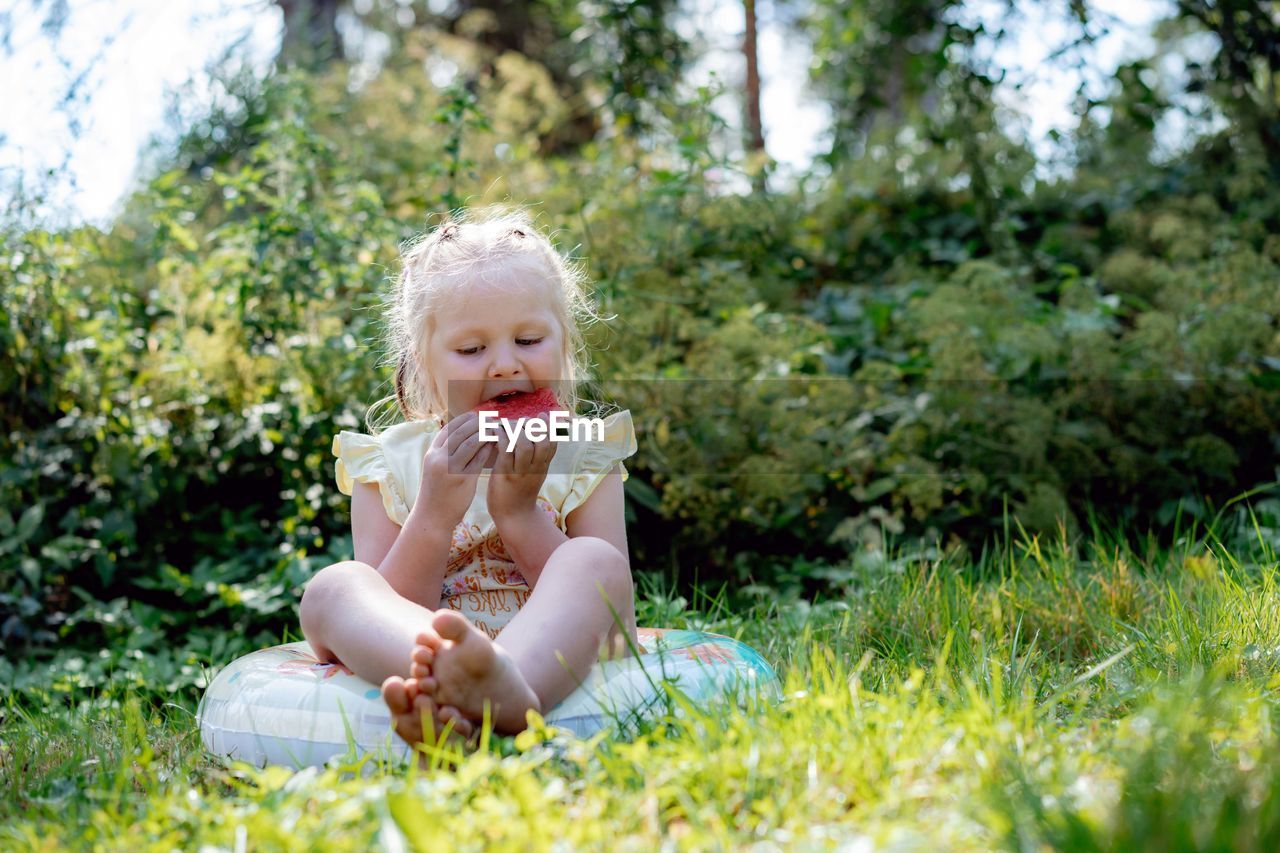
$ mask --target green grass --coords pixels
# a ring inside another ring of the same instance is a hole
[[[1098,538],[1076,549],[1032,540],[968,566],[952,558],[861,561],[822,570],[831,591],[816,603],[756,589],[753,604],[728,607],[729,595],[698,596],[693,605],[647,584],[640,623],[713,630],[741,638],[773,661],[785,683],[782,703],[739,710],[686,708],[630,740],[583,743],[542,731],[493,741],[474,754],[438,753],[430,770],[352,762],[320,771],[256,770],[203,756],[191,713],[198,696],[116,689],[74,706],[64,697],[28,689],[6,699],[0,750],[0,848],[99,846],[111,848],[254,848],[411,849],[571,846],[649,850],[666,842],[689,848],[773,846],[937,849],[1280,849],[1280,566],[1264,543],[1248,555],[1202,544],[1148,557]]]

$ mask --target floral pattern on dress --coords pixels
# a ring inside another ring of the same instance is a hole
[[[516,566],[495,527],[486,537],[478,524],[460,524],[454,530],[442,593],[444,599],[485,590],[508,588],[521,588],[528,591],[528,583]],[[535,503],[560,530],[562,517],[549,499],[539,494]]]

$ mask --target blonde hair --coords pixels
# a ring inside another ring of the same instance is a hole
[[[600,321],[581,265],[560,254],[524,211],[489,210],[474,218],[465,211],[456,212],[433,231],[402,246],[402,269],[384,306],[387,364],[394,366],[394,397],[386,397],[372,405],[365,418],[372,433],[395,418],[390,412],[376,424],[372,412],[394,399],[404,420],[436,419],[443,424],[448,415],[447,401],[442,399],[425,359],[436,317],[442,306],[470,282],[480,279],[495,281],[494,269],[524,268],[542,276],[550,286],[551,309],[562,329],[561,375],[556,390],[561,403],[572,413],[584,402],[577,387],[588,378],[589,365],[581,327]]]

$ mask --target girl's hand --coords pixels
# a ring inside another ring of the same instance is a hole
[[[452,533],[457,524],[461,521],[474,498],[479,474],[483,468],[492,465],[499,452],[497,443],[481,443],[479,437],[479,415],[475,412],[469,412],[455,418],[437,433],[423,459],[420,488],[410,513],[417,521]]]
[[[537,510],[536,501],[556,451],[556,444],[549,439],[535,442],[521,434],[515,446],[509,452],[502,448],[490,476],[487,494],[487,507],[496,523]]]

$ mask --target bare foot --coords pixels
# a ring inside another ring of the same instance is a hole
[[[470,737],[474,729],[470,722],[456,713],[456,709],[438,709],[428,692],[422,690],[418,678],[404,679],[398,676],[389,676],[382,685],[382,696],[391,713],[395,730],[399,736],[412,746],[424,743],[436,744],[439,732],[444,730],[445,725],[450,719],[455,720],[451,732],[458,737],[465,739]],[[453,712],[442,715],[442,711]]]
[[[419,692],[417,680],[412,678],[408,679],[392,675],[384,681],[381,688],[382,698],[390,711],[395,730],[399,736],[411,745],[423,742],[425,733],[422,716],[415,707],[420,699],[425,700],[428,712],[426,716],[429,721],[434,715],[434,706],[429,695]]]
[[[458,612],[443,610],[437,611],[433,619],[433,626],[441,641],[440,647],[434,650],[424,644],[414,649],[414,665],[420,665],[420,658],[427,658],[431,675],[421,680],[420,690],[431,694],[438,707],[457,711],[474,721],[482,719],[486,702],[491,706],[490,715],[495,730],[508,734],[522,731],[526,726],[526,713],[528,709],[540,710],[539,700],[508,654]]]
[[[411,676],[417,683],[417,688],[420,693],[430,695],[434,694],[437,683],[431,672],[436,653],[442,646],[442,639],[433,631],[423,631],[415,639],[415,645],[411,655]],[[436,731],[443,731],[449,723],[453,723],[452,731],[464,738],[469,738],[474,731],[474,725],[459,709],[451,705],[436,705],[432,702]]]

